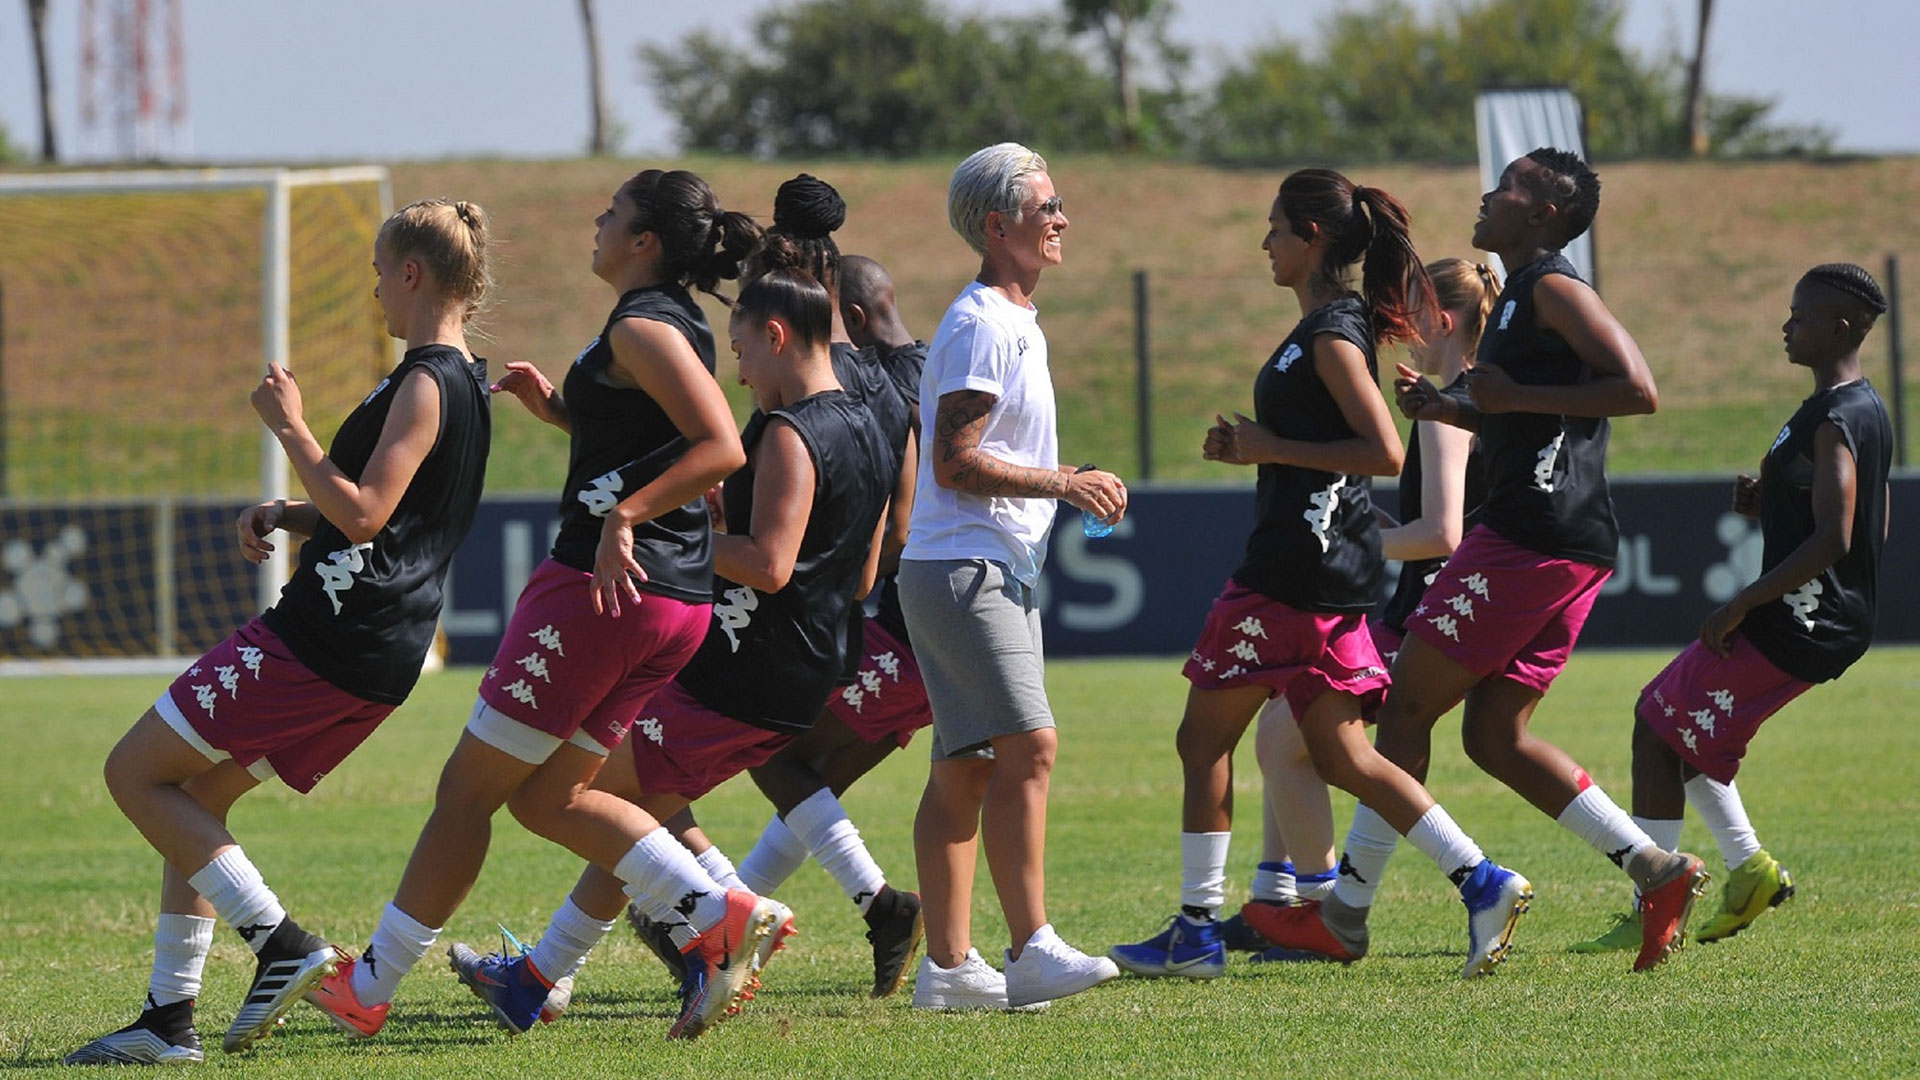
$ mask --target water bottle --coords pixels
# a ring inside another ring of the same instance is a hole
[[[1091,540],[1107,537],[1113,533],[1115,526],[1107,522],[1100,516],[1089,510],[1081,511],[1083,535]],[[1096,468],[1091,462],[1078,468],[1075,473],[1082,473]]]

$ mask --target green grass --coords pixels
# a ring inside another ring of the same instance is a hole
[[[1920,735],[1908,708],[1920,686],[1920,650],[1882,648],[1772,721],[1740,777],[1764,842],[1796,872],[1799,896],[1730,943],[1693,947],[1655,974],[1632,976],[1626,956],[1573,956],[1565,947],[1598,931],[1626,901],[1626,880],[1601,858],[1465,763],[1448,720],[1437,734],[1433,790],[1493,857],[1526,871],[1539,891],[1513,958],[1493,979],[1458,981],[1464,919],[1448,885],[1418,855],[1403,849],[1381,891],[1371,956],[1355,967],[1235,964],[1219,983],[1120,981],[1031,1016],[927,1016],[866,997],[867,959],[857,917],[822,872],[805,868],[784,891],[803,930],[744,1014],[689,1045],[664,1040],[674,997],[657,964],[622,930],[608,939],[585,970],[566,1021],[508,1039],[432,957],[402,987],[391,1022],[375,1041],[352,1043],[303,1006],[279,1035],[244,1057],[210,1053],[207,1071],[279,1077],[490,1076],[1265,1076],[1300,1070],[1324,1076],[1450,1076],[1478,1072],[1564,1076],[1912,1075],[1920,1071],[1915,953],[1920,946]],[[157,861],[112,806],[98,778],[104,752],[164,684],[158,678],[13,680],[0,684],[0,817],[8,827],[0,859],[0,1068],[33,1071],[135,1014],[148,968]],[[1091,950],[1147,936],[1176,905],[1178,770],[1170,745],[1185,687],[1173,660],[1055,662],[1050,688],[1063,734],[1050,819],[1050,914],[1067,939]],[[436,773],[468,710],[474,674],[430,675],[407,706],[309,799],[267,786],[234,811],[234,831],[303,923],[353,946],[363,944],[423,822]],[[1630,702],[1667,653],[1585,651],[1536,715],[1537,730],[1566,747],[1624,802]],[[488,870],[444,939],[492,943],[496,921],[535,936],[578,866],[501,815]],[[881,863],[903,884],[914,878],[908,824],[925,771],[923,737],[852,791],[846,801]],[[221,928],[202,1000],[202,1031],[216,1043],[252,968],[242,944]],[[703,819],[719,842],[741,857],[768,811],[745,782],[732,782],[702,804]],[[974,921],[978,945],[991,956],[1005,936],[983,876]],[[1231,889],[1242,892],[1257,851],[1257,830],[1249,824],[1233,850]],[[1259,795],[1247,744],[1235,788],[1249,823]],[[1690,822],[1684,841],[1723,869],[1703,831]]]

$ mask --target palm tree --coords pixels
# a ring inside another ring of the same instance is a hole
[[[48,0],[27,0],[27,6],[36,68],[41,134],[41,160],[50,164],[57,159],[57,140],[46,46],[46,20]]]
[[[1685,117],[1685,132],[1688,149],[1695,157],[1704,157],[1709,151],[1709,133],[1707,129],[1707,105],[1704,81],[1707,33],[1714,0],[1698,0],[1696,48],[1689,68]]]
[[[610,153],[610,140],[606,118],[606,96],[601,61],[601,53],[593,0],[578,0],[586,38],[588,67],[590,86],[590,107],[591,123],[589,149],[592,156],[604,156]]]

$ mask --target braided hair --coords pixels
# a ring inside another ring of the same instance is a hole
[[[1869,272],[1854,263],[1828,263],[1816,266],[1805,273],[1802,278],[1844,294],[1859,304],[1868,315],[1867,326],[1871,325],[1874,318],[1888,310],[1888,302],[1881,288]]]
[[[1568,243],[1587,232],[1596,217],[1600,202],[1601,181],[1587,162],[1572,152],[1543,146],[1524,155],[1541,168],[1529,182],[1535,193],[1558,207],[1565,230],[1560,243]]]

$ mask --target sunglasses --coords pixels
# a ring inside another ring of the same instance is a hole
[[[1032,207],[1026,208],[1015,208],[1015,212],[1024,217],[1028,215],[1038,215],[1051,219],[1064,216],[1064,205],[1063,200],[1060,196],[1055,195]]]

